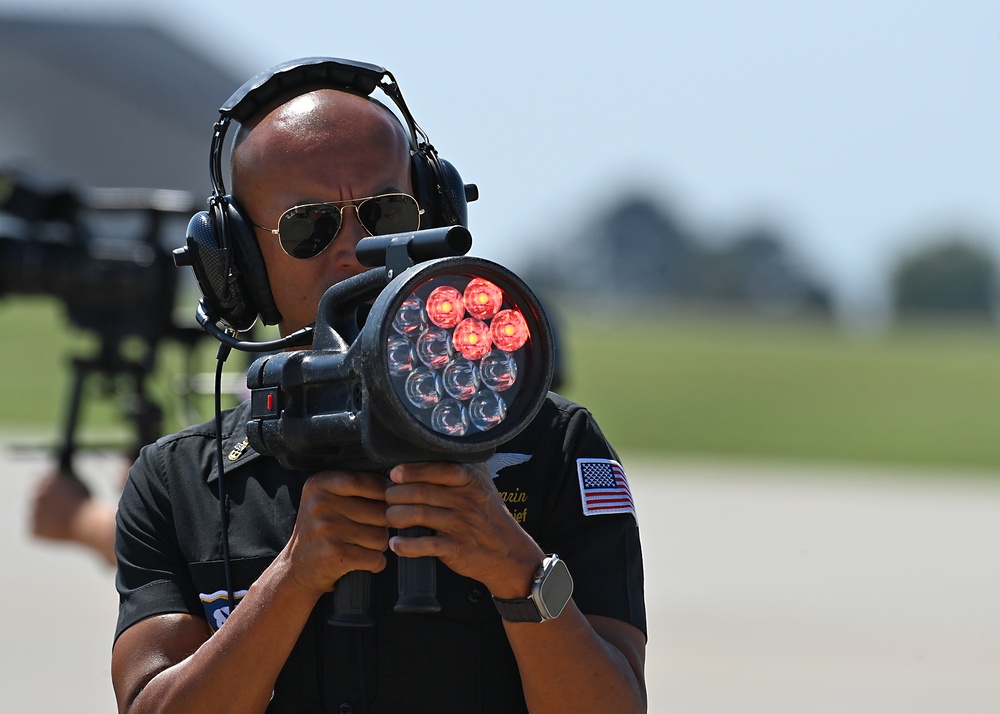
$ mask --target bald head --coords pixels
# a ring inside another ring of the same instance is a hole
[[[382,105],[368,98],[332,89],[321,89],[302,94],[262,110],[253,119],[241,126],[235,140],[232,156],[232,191],[237,198],[254,182],[263,178],[260,173],[280,168],[283,158],[321,154],[333,161],[347,160],[350,155],[357,155],[359,148],[368,147],[377,152],[394,154],[409,158],[409,142],[405,129],[391,112]]]

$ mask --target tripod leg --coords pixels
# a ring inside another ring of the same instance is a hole
[[[74,479],[78,479],[72,465],[76,449],[76,434],[82,402],[82,395],[85,380],[89,372],[89,365],[75,358],[72,363],[73,369],[73,382],[71,388],[68,407],[64,415],[62,437],[56,456],[60,475]]]

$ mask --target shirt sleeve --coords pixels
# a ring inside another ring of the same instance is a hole
[[[618,455],[608,442],[588,409],[566,401],[560,408],[555,434],[562,433],[562,447],[553,461],[546,463],[548,486],[544,506],[545,516],[536,537],[541,547],[557,554],[567,563],[574,580],[574,600],[584,614],[602,615],[629,622],[646,634],[643,567],[638,525],[627,481],[627,476]],[[612,481],[616,506],[609,511],[585,506],[586,480],[592,468]]]
[[[162,443],[145,446],[130,472],[122,493],[116,518],[115,551],[118,565],[116,583],[120,601],[115,639],[130,626],[145,618],[158,614],[185,613],[205,617],[192,583],[189,569],[178,542],[174,525]]]

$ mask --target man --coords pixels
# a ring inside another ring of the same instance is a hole
[[[616,458],[584,409],[552,395],[530,427],[508,444],[525,461],[492,474],[485,466],[448,463],[400,464],[389,475],[330,470],[312,474],[283,471],[273,459],[245,453],[245,410],[228,415],[223,433],[232,545],[233,590],[242,598],[229,615],[213,608],[222,591],[218,553],[218,502],[214,500],[214,429],[195,426],[146,449],[133,468],[119,508],[117,545],[122,606],[111,667],[120,711],[547,712],[645,712],[644,659],[645,642],[639,546],[634,514],[583,516],[575,458]],[[353,206],[366,197],[412,192],[408,138],[393,115],[365,96],[321,88],[273,103],[242,124],[232,155],[232,194],[254,226],[284,335],[315,321],[318,302],[328,286],[363,271],[353,249],[366,233]],[[557,617],[541,623],[502,620],[491,598],[525,599],[545,558],[554,550],[563,557],[576,581],[576,593]],[[338,201],[344,221],[333,242],[315,257],[300,260],[287,254],[272,229],[291,206]],[[439,614],[393,614],[395,557],[439,557]],[[376,625],[367,629],[327,625],[333,583],[354,569],[373,572]],[[417,525],[433,529],[434,536],[410,538],[389,534]],[[533,510],[518,519],[511,511],[524,502]]]

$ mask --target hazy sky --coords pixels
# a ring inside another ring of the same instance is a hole
[[[469,207],[476,253],[517,267],[527,245],[579,231],[605,206],[636,186],[672,206],[680,220],[723,239],[737,227],[756,221],[777,227],[821,277],[834,282],[845,309],[879,298],[884,272],[916,238],[954,227],[983,237],[1000,257],[1000,184],[998,170],[1000,114],[1000,2],[893,0],[879,2],[767,0],[568,2],[338,2],[314,0],[252,0],[228,6],[196,0],[146,1],[140,11],[124,0],[0,0],[0,10],[24,9],[65,17],[89,14],[153,18],[166,23],[193,46],[246,78],[278,61],[312,55],[344,57],[377,63],[393,71],[415,116],[442,155],[480,187],[482,199]]]

